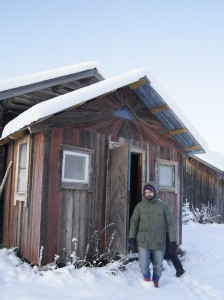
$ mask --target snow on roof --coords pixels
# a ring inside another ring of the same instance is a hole
[[[199,154],[194,155],[194,157],[199,158],[199,160],[204,162],[224,172],[224,153],[212,151],[213,150],[208,150],[207,153]]]
[[[142,68],[133,71],[109,78],[100,82],[91,85],[66,94],[61,96],[56,97],[40,103],[32,107],[24,112],[7,124],[3,130],[1,139],[3,139],[18,131],[31,125],[32,123],[37,122],[44,118],[47,118],[54,114],[75,106],[81,105],[87,101],[132,83],[137,81],[142,78],[147,77],[150,81],[151,85],[163,99],[179,119],[199,143],[205,151],[208,147],[207,144],[201,136],[191,124],[184,114],[180,110],[174,102],[170,100],[169,96],[167,95],[159,85],[153,76],[146,68]]]
[[[82,72],[87,70],[96,69],[103,78],[107,78],[108,76],[104,70],[102,68],[97,62],[84,62],[86,63],[82,63],[68,66],[60,68],[53,69],[46,71],[36,73],[19,77],[6,80],[0,82],[0,92],[3,91],[24,86],[51,79],[76,73]]]

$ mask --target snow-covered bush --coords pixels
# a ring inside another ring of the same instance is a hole
[[[190,204],[187,200],[187,198],[185,203],[183,203],[182,210],[182,223],[186,224],[190,221],[192,220],[192,221],[194,220],[194,216],[190,209]]]
[[[94,266],[99,266],[104,263],[107,263],[112,261],[116,255],[117,251],[114,247],[114,240],[116,233],[114,228],[114,224],[112,223],[105,227],[102,231],[94,230],[93,231],[86,249],[85,260],[90,260]],[[104,246],[105,243],[105,248]]]
[[[182,222],[185,224],[192,220],[194,222],[202,224],[210,223],[214,223],[218,221],[218,218],[221,216],[216,214],[216,210],[215,206],[209,203],[206,205],[202,203],[200,208],[194,208],[193,204],[190,205],[186,198],[186,202],[184,204],[183,202],[182,213]]]

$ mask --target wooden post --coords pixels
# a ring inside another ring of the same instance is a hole
[[[0,188],[0,198],[1,196],[1,195],[3,191],[4,187],[6,183],[7,178],[13,163],[13,161],[10,161],[10,162],[8,166],[2,182]]]

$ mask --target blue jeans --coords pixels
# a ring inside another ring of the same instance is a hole
[[[145,279],[151,279],[150,266],[151,261],[153,265],[153,275],[152,280],[155,281],[159,281],[160,276],[161,278],[162,270],[162,264],[164,256],[164,251],[162,250],[155,250],[147,249],[140,247],[138,247],[139,255],[139,262],[141,270]]]

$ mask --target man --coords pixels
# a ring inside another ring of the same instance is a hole
[[[162,271],[162,264],[166,243],[166,232],[168,231],[170,242],[170,248],[172,252],[176,251],[176,231],[173,217],[166,203],[162,202],[157,196],[156,185],[154,182],[148,182],[144,187],[143,191],[144,199],[136,205],[130,222],[129,241],[131,252],[135,248],[137,243],[139,255],[139,264],[145,281],[149,281],[153,280],[155,288],[159,286],[159,281]],[[153,273],[151,278],[150,265],[151,261],[153,265]]]

